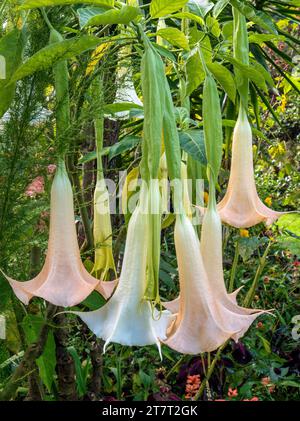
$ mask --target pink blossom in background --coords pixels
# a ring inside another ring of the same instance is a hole
[[[56,170],[57,166],[54,164],[49,164],[47,168],[48,175],[49,174],[54,174]]]
[[[26,189],[25,194],[29,197],[36,197],[36,195],[44,193],[44,180],[43,176],[38,176],[30,183]]]

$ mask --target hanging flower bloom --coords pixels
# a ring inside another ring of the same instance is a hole
[[[232,158],[230,176],[227,191],[223,199],[218,205],[218,209],[222,220],[232,226],[239,228],[247,228],[255,225],[261,222],[265,222],[268,225],[272,224],[277,218],[285,213],[274,211],[269,208],[259,199],[256,188],[254,175],[252,143],[252,131],[244,108],[241,104],[237,122],[234,130],[232,150]]]
[[[148,225],[149,221],[148,208],[148,194],[146,189],[142,188],[139,204],[132,215],[129,223],[122,269],[119,282],[115,292],[110,301],[97,311],[89,312],[73,312],[80,317],[97,336],[105,340],[104,352],[110,342],[115,342],[123,345],[134,346],[142,346],[156,344],[160,350],[160,340],[166,339],[166,330],[173,317],[165,310],[161,314],[156,310],[152,311],[151,303],[144,298],[146,283],[146,276],[148,249]]]
[[[236,295],[238,291],[232,294],[227,294],[223,278],[222,257],[221,223],[216,212],[207,212],[203,221],[202,234],[202,245],[200,253],[200,244],[195,231],[189,219],[183,215],[178,216],[175,227],[175,242],[179,273],[180,287],[180,298],[170,303],[164,303],[165,307],[178,313],[176,319],[168,331],[168,338],[164,343],[179,352],[187,354],[195,354],[213,351],[223,344],[227,339],[232,338],[237,341],[247,330],[253,321],[265,311],[250,309],[244,309],[236,304]]]
[[[96,288],[107,299],[111,294],[115,286],[115,282],[100,282],[89,274],[84,267],[81,261],[74,219],[73,196],[72,188],[67,174],[64,162],[60,162],[53,181],[51,195],[50,232],[46,260],[43,268],[39,275],[30,281],[20,282],[12,279],[6,276],[16,295],[24,304],[28,304],[29,300],[34,296],[39,296],[52,303],[59,306],[72,306],[78,304],[83,300]]]
[[[112,232],[109,201],[109,194],[103,178],[97,180],[97,182],[94,194],[94,231],[95,253],[95,262],[93,271],[96,275],[96,277],[104,281],[106,280],[110,270],[116,272],[112,249]]]

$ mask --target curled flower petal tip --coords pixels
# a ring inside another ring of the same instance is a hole
[[[269,208],[262,202],[258,196],[255,183],[253,162],[252,139],[252,131],[244,108],[241,106],[235,128],[234,129],[232,149],[232,158],[230,176],[227,190],[225,196],[218,205],[218,210],[222,221],[236,228],[248,228],[264,221],[268,225],[272,224],[275,220],[285,213],[275,211]]]
[[[31,298],[35,296],[41,297],[55,305],[65,307],[71,307],[81,302],[96,288],[103,295],[105,299],[109,298],[116,283],[105,282],[101,282],[89,274],[85,268],[81,260],[76,231],[74,213],[72,188],[66,171],[64,163],[60,163],[57,170],[53,181],[51,193],[51,204],[50,229],[47,253],[45,263],[40,273],[32,280],[23,282],[17,281],[5,275],[16,295],[24,304],[28,304]]]

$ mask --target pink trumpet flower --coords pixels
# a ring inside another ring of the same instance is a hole
[[[175,229],[175,242],[179,273],[180,287],[180,297],[175,301],[163,304],[165,307],[177,313],[176,319],[168,330],[168,339],[164,342],[169,346],[179,352],[186,354],[196,354],[215,350],[231,337],[236,341],[244,334],[255,319],[265,311],[259,310],[242,308],[236,304],[236,295],[238,291],[233,294],[228,294],[224,284],[222,264],[221,222],[216,211],[207,211],[204,219],[202,233],[202,246],[200,252],[200,242],[190,221],[184,214],[177,217]]]
[[[255,225],[261,222],[265,222],[268,225],[272,224],[277,218],[284,214],[273,210],[264,205],[258,196],[255,183],[253,162],[252,139],[252,134],[251,127],[248,120],[246,111],[241,104],[233,136],[231,168],[229,182],[226,194],[218,205],[218,208],[222,221],[236,228],[247,228]]]
[[[45,263],[40,273],[34,279],[24,282],[19,282],[4,275],[13,289],[16,295],[24,304],[28,304],[31,298],[35,296],[41,297],[55,305],[66,307],[73,306],[79,303],[83,300],[96,288],[107,300],[112,293],[115,286],[115,282],[99,282],[99,280],[91,276],[86,270],[81,260],[75,225],[72,188],[67,174],[64,162],[60,162],[55,175],[52,186],[51,195],[50,230],[47,253]]]

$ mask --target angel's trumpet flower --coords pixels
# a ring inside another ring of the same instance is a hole
[[[112,231],[109,202],[109,194],[104,179],[101,178],[97,180],[94,196],[94,232],[95,254],[95,262],[93,270],[97,278],[105,281],[106,280],[110,270],[116,272],[112,249]]]
[[[149,221],[148,208],[148,194],[146,190],[142,188],[139,204],[132,215],[129,223],[122,269],[119,282],[115,292],[110,301],[97,311],[89,312],[73,312],[80,317],[97,336],[105,340],[104,352],[109,342],[115,342],[123,345],[134,346],[142,346],[156,344],[160,350],[160,340],[166,339],[166,330],[172,318],[169,312],[164,311],[159,315],[156,309],[152,313],[152,308],[150,302],[144,299],[146,283],[146,276],[148,249],[148,225]]]
[[[184,215],[178,216],[175,228],[175,242],[180,282],[180,298],[170,303],[166,303],[165,307],[178,311],[176,319],[171,326],[168,332],[168,338],[164,343],[179,352],[187,354],[196,354],[215,350],[230,338],[237,340],[244,334],[251,324],[264,311],[240,308],[236,303],[235,295],[228,295],[225,288],[222,267],[222,256],[219,230],[215,230],[212,221],[217,216],[208,212],[203,223],[203,244],[202,251],[204,258],[202,259],[199,240],[190,220]],[[216,260],[212,260],[214,256],[212,246],[216,249]],[[209,264],[209,270],[205,270]]]
[[[253,163],[252,138],[252,131],[244,107],[241,105],[233,136],[232,156],[230,176],[227,191],[222,201],[218,204],[218,208],[222,221],[237,228],[247,228],[255,225],[264,221],[267,225],[271,224],[284,213],[274,211],[264,205],[258,196],[255,183]]]
[[[6,276],[16,295],[24,304],[28,304],[29,300],[35,296],[41,297],[55,305],[67,307],[76,305],[86,298],[95,288],[107,299],[111,294],[115,286],[115,282],[100,282],[89,274],[82,263],[77,238],[75,223],[73,203],[73,194],[71,185],[66,170],[64,162],[60,161],[53,182],[51,193],[50,232],[49,236],[48,249],[45,263],[40,274],[30,281],[20,282],[12,279]]]

